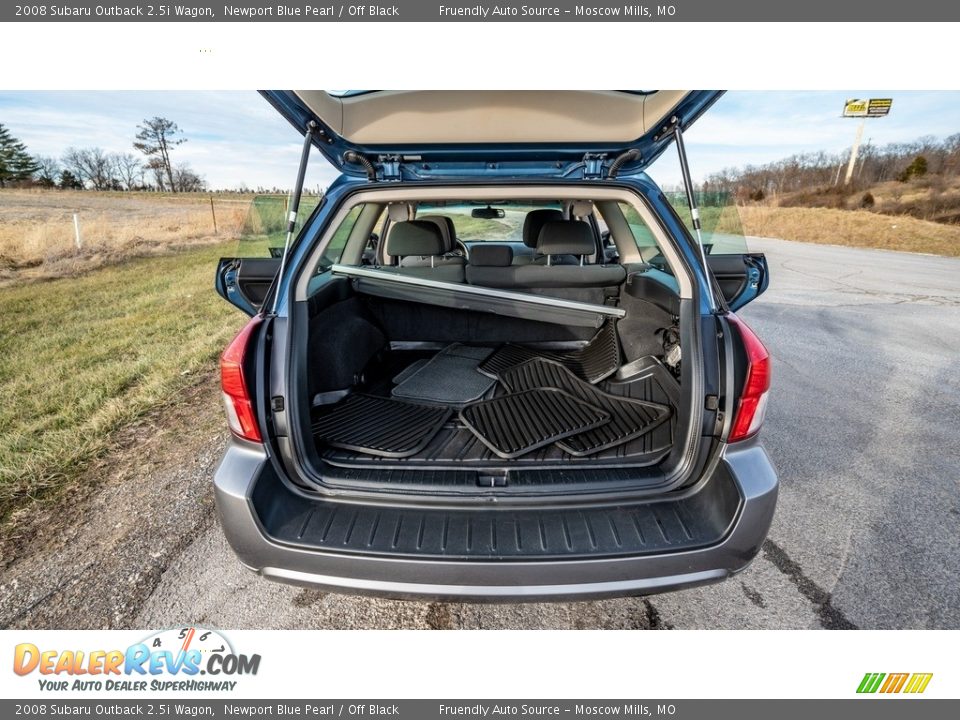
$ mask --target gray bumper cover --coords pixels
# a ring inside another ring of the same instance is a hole
[[[631,556],[565,559],[455,560],[348,553],[278,542],[265,531],[251,499],[262,474],[275,472],[260,447],[236,441],[230,444],[214,477],[216,503],[227,539],[244,565],[273,580],[343,592],[393,597],[493,601],[569,600],[659,593],[719,581],[745,568],[759,550],[772,521],[778,489],[778,478],[762,446],[755,440],[725,447],[718,470],[735,483],[740,499],[737,515],[722,538],[710,546]]]

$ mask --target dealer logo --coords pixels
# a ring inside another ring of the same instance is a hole
[[[13,669],[16,675],[29,676],[36,673],[41,690],[59,691],[78,690],[139,691],[146,690],[233,690],[237,684],[233,677],[258,674],[261,655],[237,653],[228,639],[218,631],[200,627],[181,627],[155,633],[123,650],[43,649],[32,643],[22,643],[15,646]],[[196,676],[207,676],[202,681]]]
[[[856,691],[859,694],[895,694],[899,693],[910,694],[919,694],[924,692],[933,676],[932,673],[868,673],[864,675]]]

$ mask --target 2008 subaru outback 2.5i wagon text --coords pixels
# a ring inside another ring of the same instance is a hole
[[[721,94],[714,91],[370,92],[268,91],[263,96],[304,135],[304,149],[290,213],[286,245],[263,257],[222,259],[217,272],[217,290],[253,317],[221,357],[222,388],[233,438],[214,477],[216,501],[225,534],[242,563],[270,579],[385,596],[501,600],[567,599],[653,593],[719,581],[747,567],[768,533],[777,497],[777,477],[758,439],[770,381],[769,353],[734,312],[767,288],[765,257],[745,252],[733,209],[691,185],[682,134]],[[315,148],[342,172],[309,216],[297,222],[305,167]],[[644,170],[673,143],[687,192],[662,193]]]

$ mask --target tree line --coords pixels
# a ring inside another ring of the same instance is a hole
[[[850,152],[846,150],[839,153],[820,152],[797,154],[781,160],[757,166],[750,165],[740,168],[729,168],[707,176],[703,190],[733,194],[739,201],[756,200],[798,192],[809,191],[837,186],[843,183]],[[861,146],[852,181],[854,190],[889,181],[907,182],[927,175],[945,177],[960,175],[960,132],[941,140],[928,135],[910,143],[896,143],[880,146],[868,144]]]
[[[192,192],[206,190],[206,182],[184,162],[175,162],[172,153],[177,147],[187,141],[176,123],[166,118],[152,117],[139,125],[132,145],[141,155],[130,152],[108,152],[98,147],[79,148],[70,147],[59,157],[30,154],[24,144],[12,135],[7,128],[0,124],[0,187],[17,186],[36,186],[48,188],[106,190],[155,190],[173,192]]]

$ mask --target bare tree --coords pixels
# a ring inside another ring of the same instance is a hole
[[[135,190],[143,187],[144,173],[144,168],[139,158],[131,153],[117,153],[113,155],[114,168],[117,177],[125,190]]]
[[[51,156],[45,156],[39,155],[34,157],[34,161],[38,168],[35,172],[34,176],[38,184],[44,187],[55,187],[59,180],[61,173],[61,167],[58,159]]]
[[[204,179],[193,171],[186,163],[177,165],[174,169],[174,187],[176,192],[198,192],[204,190],[206,186]]]
[[[148,161],[145,167],[145,171],[149,170],[152,173],[154,184],[159,191],[164,191],[168,189],[165,169],[161,164],[158,159],[155,158],[149,161]]]
[[[70,146],[64,153],[61,159],[63,165],[66,171],[74,178],[82,184],[85,179],[83,175],[82,167],[84,164],[81,160],[81,151]]]
[[[98,147],[78,149],[69,147],[62,159],[63,166],[75,176],[95,190],[104,190],[109,189],[115,185],[114,164],[111,156]]]
[[[182,143],[186,142],[186,138],[176,137],[180,132],[179,127],[171,120],[160,117],[155,117],[151,119],[145,119],[142,125],[137,126],[139,131],[136,136],[135,148],[150,158],[147,165],[149,169],[153,170],[156,177],[165,176],[167,186],[176,193],[176,185],[174,177],[174,170],[170,157],[171,150]],[[158,182],[162,190],[165,183]]]
[[[712,189],[728,192],[743,200],[756,196],[798,192],[817,196],[803,198],[803,203],[818,202],[829,206],[843,201],[840,190],[834,190],[840,172],[847,165],[850,150],[845,150],[837,153],[818,152],[800,154],[759,166],[746,166],[740,169],[728,168],[708,176],[707,181]],[[960,134],[942,140],[929,136],[922,137],[912,142],[875,146],[868,142],[861,148],[854,176],[856,185],[863,187],[900,178],[918,178],[925,175],[950,175],[960,171]],[[914,164],[921,156],[926,162],[926,172],[918,172]],[[857,188],[852,186],[849,190],[853,193]]]

